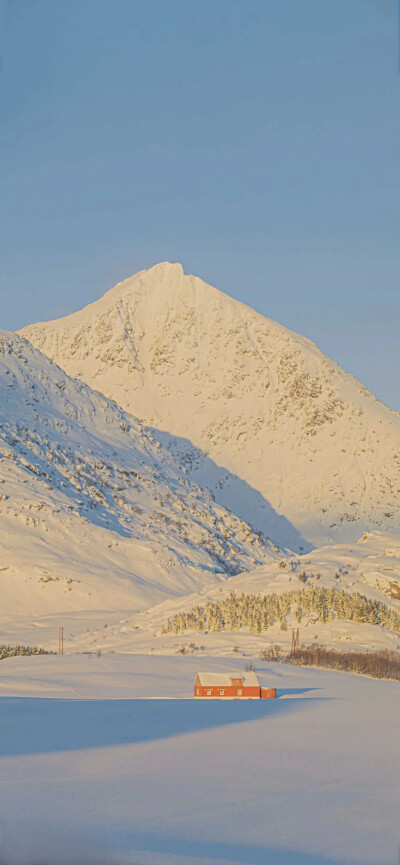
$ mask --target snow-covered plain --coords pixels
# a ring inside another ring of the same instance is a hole
[[[277,701],[198,701],[191,699],[194,676],[199,667],[197,658],[105,655],[20,658],[0,662],[0,854],[2,865],[70,865],[75,863],[155,865],[353,865],[397,865],[400,840],[400,764],[398,722],[400,714],[400,685],[339,673],[255,663],[262,684],[278,687]],[[241,660],[206,658],[200,665],[212,671],[241,669]]]

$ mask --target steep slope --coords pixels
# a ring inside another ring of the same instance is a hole
[[[199,593],[165,601],[143,614],[137,614],[100,632],[92,632],[80,638],[77,644],[81,648],[97,648],[101,635],[101,645],[107,650],[122,651],[172,653],[186,646],[186,651],[198,651],[200,646],[209,653],[231,654],[233,646],[254,656],[265,646],[272,643],[289,646],[293,628],[299,628],[301,642],[306,645],[317,641],[343,649],[347,647],[400,649],[400,632],[390,619],[390,610],[400,617],[400,539],[381,532],[365,533],[356,543],[328,546],[295,558],[284,558],[235,577],[220,586],[207,586]],[[352,605],[355,616],[352,620],[336,613],[326,621],[318,608],[318,599],[311,612],[306,604],[294,599],[292,612],[285,616],[286,629],[282,629],[280,620],[257,632],[257,627],[230,628],[228,620],[222,628],[218,626],[199,630],[188,625],[186,630],[180,631],[173,628],[171,633],[163,633],[166,623],[180,613],[184,615],[199,607],[203,609],[208,602],[219,605],[234,592],[236,596],[297,594],[311,589],[318,593],[322,591],[358,595],[384,605],[389,611],[384,624],[373,623]],[[300,619],[294,613],[302,605],[303,613]]]
[[[210,493],[190,482],[180,468],[140,422],[85,385],[69,378],[64,372],[22,338],[0,330],[0,575],[2,619],[25,615],[40,615],[56,610],[101,609],[143,609],[161,599],[193,590],[278,555],[272,545],[239,519],[214,502]]]
[[[400,456],[400,416],[384,406],[353,377],[343,371],[310,342],[234,300],[195,277],[185,275],[180,265],[165,263],[139,273],[109,291],[101,300],[64,319],[25,327],[23,335],[72,375],[79,377],[163,433],[162,440],[186,468],[190,476],[213,490],[217,499],[280,543],[298,551],[336,541],[354,540],[367,529],[399,530]]]

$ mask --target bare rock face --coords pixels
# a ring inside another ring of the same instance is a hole
[[[388,531],[399,529],[400,457],[400,418],[306,339],[273,322],[193,276],[185,275],[180,264],[162,263],[119,284],[97,302],[76,313],[56,321],[31,325],[21,333],[71,375],[91,385],[154,428],[154,433],[186,469],[188,476],[208,487],[219,501],[279,543],[297,551],[326,543],[355,540],[364,530],[377,529]]]

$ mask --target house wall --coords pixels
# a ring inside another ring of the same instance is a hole
[[[194,696],[197,697],[216,698],[223,699],[224,697],[231,698],[254,698],[260,698],[260,687],[247,687],[235,685],[218,687],[219,686],[213,686],[208,688],[195,682],[194,689]],[[220,690],[224,690],[224,694],[220,694]],[[238,694],[239,690],[241,690],[242,694]],[[211,690],[211,694],[207,692]]]
[[[276,690],[275,688],[271,688],[261,687],[261,695],[260,693],[261,698],[276,698]]]

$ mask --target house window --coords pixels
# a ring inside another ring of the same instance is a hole
[[[221,696],[223,696],[225,692],[224,689],[220,689],[220,692],[219,692]]]
[[[206,691],[206,695],[209,695],[207,696],[211,695],[211,689],[207,689]]]
[[[241,696],[242,694],[242,689],[238,689],[237,692],[238,696]]]

